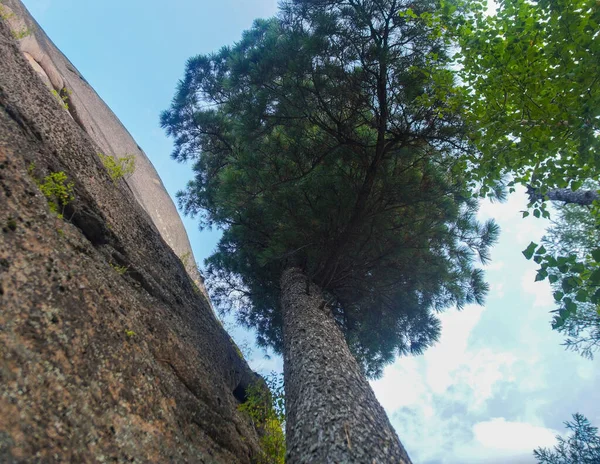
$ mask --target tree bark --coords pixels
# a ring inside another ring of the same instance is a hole
[[[284,374],[285,384],[287,464],[359,463],[372,464],[411,464],[410,459],[347,345],[345,339],[326,306],[320,288],[309,281],[299,268],[290,268],[284,272],[281,279],[284,347]]]
[[[531,202],[538,201],[545,198],[552,201],[559,201],[571,204],[577,204],[583,206],[590,206],[595,200],[599,200],[600,196],[597,191],[591,190],[581,190],[573,191],[567,188],[550,190],[544,195],[540,194],[537,190],[530,186],[528,186],[527,193]]]

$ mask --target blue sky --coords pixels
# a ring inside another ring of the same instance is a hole
[[[546,282],[534,282],[535,264],[525,260],[521,252],[531,240],[539,240],[546,225],[545,221],[533,218],[522,219],[519,211],[525,209],[525,195],[519,191],[503,204],[482,204],[481,217],[494,217],[502,227],[501,240],[492,253],[492,262],[486,272],[492,289],[485,307],[468,307],[461,311],[451,310],[442,315],[443,333],[441,342],[418,358],[402,358],[386,369],[384,377],[372,383],[378,397],[416,464],[533,463],[532,448],[553,445],[555,433],[563,431],[562,422],[578,411],[600,426],[600,414],[598,361],[585,360],[561,347],[562,338],[550,329],[548,312],[553,308],[551,290]],[[194,55],[211,52],[236,41],[256,17],[270,17],[276,10],[276,0],[174,0],[167,2],[152,0],[104,0],[100,2],[67,0],[23,0],[26,5],[51,38],[81,72],[122,121],[153,162],[170,194],[174,195],[191,177],[191,168],[170,160],[172,144],[159,127],[159,113],[168,107],[187,59]],[[262,372],[282,368],[278,357],[267,360],[250,343],[252,335],[238,328],[231,329],[247,354],[253,367]],[[199,232],[195,220],[183,218],[196,256],[200,261],[211,252],[218,238],[218,232]]]

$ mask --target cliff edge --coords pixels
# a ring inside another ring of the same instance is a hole
[[[102,154],[115,157],[134,156],[136,168],[132,176],[125,179],[139,204],[145,209],[165,241],[184,262],[187,271],[202,291],[206,294],[203,280],[198,271],[186,231],[175,206],[151,162],[121,122],[64,54],[58,49],[31,15],[20,0],[1,0],[1,4],[8,24],[18,41],[18,46],[31,66],[46,85],[59,98],[64,98],[66,102],[66,109],[71,116],[98,146]]]
[[[105,131],[94,137],[90,132],[103,113],[75,97],[79,91],[74,81],[85,82],[74,70],[63,86],[72,90],[70,111],[52,94],[40,71],[31,62],[32,54],[23,50],[21,35],[4,8],[0,22],[0,462],[130,462],[251,463],[259,453],[257,432],[237,408],[248,385],[257,379],[214,316],[207,298],[190,278],[177,254],[177,247],[153,216],[144,191],[121,179],[114,183],[97,154],[131,152],[130,147],[107,149],[117,142]],[[6,1],[21,22],[20,2]],[[47,63],[42,69],[55,90],[51,69]],[[86,123],[86,113],[96,118]],[[29,33],[36,39],[39,29]]]

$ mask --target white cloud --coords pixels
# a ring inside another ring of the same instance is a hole
[[[505,261],[499,260],[501,261],[493,261],[485,265],[484,268],[487,271],[497,271],[503,269],[505,265]]]
[[[465,363],[460,371],[454,373],[453,377],[456,384],[464,383],[470,387],[473,393],[469,399],[468,408],[472,411],[480,411],[486,407],[486,401],[493,397],[494,387],[498,382],[507,380],[511,374],[511,367],[515,363],[516,359],[514,355],[508,352],[495,352],[485,348],[474,353],[470,352],[465,359]]]
[[[477,442],[490,451],[494,450],[508,452],[515,454],[522,452],[527,453],[538,447],[550,447],[555,445],[557,432],[544,427],[536,426],[528,423],[508,421],[503,417],[477,423],[473,427],[474,436]]]
[[[454,457],[447,462],[466,464],[534,463],[533,450],[539,447],[552,447],[556,442],[557,431],[548,428],[517,421],[509,421],[501,417],[476,423],[472,428],[473,440],[457,448]]]
[[[419,361],[417,358],[403,358],[390,366],[386,367],[384,375],[380,380],[371,382],[371,385],[384,408],[390,413],[403,407],[413,405],[419,402],[426,402],[428,394],[427,389],[418,367]]]
[[[521,285],[522,289],[525,293],[534,296],[533,307],[552,308],[554,305],[554,300],[551,287],[547,280],[535,282],[536,271],[532,269],[528,269],[523,275],[521,279]]]
[[[503,281],[498,283],[492,283],[490,286],[490,297],[495,298],[502,298],[505,294],[504,289],[504,285]]]
[[[461,311],[451,310],[441,315],[440,319],[442,323],[442,335],[439,343],[424,354],[427,365],[427,382],[432,391],[436,393],[443,393],[453,382],[452,373],[465,363],[465,357],[470,333],[477,326],[484,308],[478,306],[470,305]]]

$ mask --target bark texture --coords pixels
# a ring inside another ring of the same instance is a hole
[[[306,276],[296,267],[284,271],[281,279],[284,341],[284,370],[287,419],[286,423],[287,463],[348,463],[389,464],[393,463],[410,464],[410,458],[400,442],[386,415],[350,351],[342,333],[328,311],[319,288],[308,281]]]
[[[545,198],[552,201],[559,201],[571,204],[577,204],[583,206],[590,206],[595,200],[599,200],[600,196],[597,191],[591,190],[580,190],[574,191],[568,188],[560,189],[554,189],[550,190],[544,195],[540,194],[538,191],[531,187],[528,187],[527,193],[531,202],[538,201]]]

